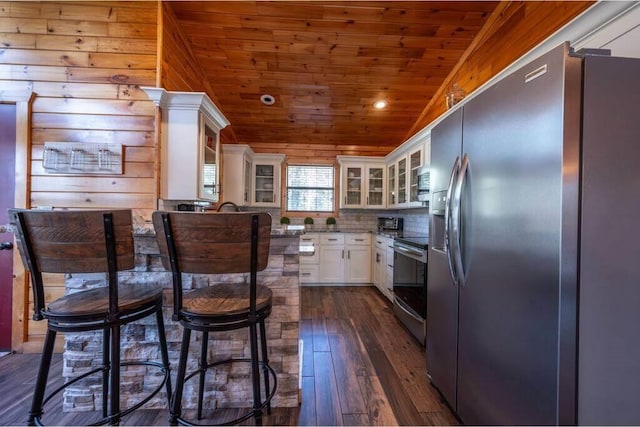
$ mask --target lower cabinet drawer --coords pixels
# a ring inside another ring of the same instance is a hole
[[[299,279],[300,283],[314,283],[318,282],[318,278],[319,266],[317,265],[305,265],[301,264],[299,270]]]

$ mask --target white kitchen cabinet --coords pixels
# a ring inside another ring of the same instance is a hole
[[[345,280],[345,242],[343,233],[320,233],[319,252],[319,264],[318,283],[343,283]]]
[[[280,185],[281,181],[280,176],[282,162],[284,161],[285,156],[276,154],[261,154],[253,156],[252,175],[252,200],[251,205],[258,207],[279,207],[281,198],[280,195]]]
[[[300,256],[300,277],[301,283],[328,284],[332,285],[349,284],[371,284],[371,233],[334,233],[328,232],[326,233],[308,233],[301,236],[301,244],[314,244],[318,255],[317,262],[312,257]]]
[[[253,152],[248,145],[238,144],[222,144],[223,167],[222,182],[222,196],[224,200],[232,202],[239,206],[249,206],[251,201],[252,165]]]
[[[242,206],[276,207],[280,206],[281,165],[285,159],[285,155],[273,154],[255,154],[248,145],[236,144],[224,144],[222,148],[224,169],[222,186],[224,201],[230,201]]]
[[[227,126],[229,122],[204,92],[169,92],[161,88],[142,87],[155,105],[162,109],[160,197],[165,200],[217,202],[220,193],[219,164],[220,149],[219,138],[220,130]]]
[[[387,207],[392,207],[397,205],[397,200],[396,177],[396,164],[392,163],[387,166]]]
[[[383,163],[379,165],[370,165],[366,167],[366,191],[365,208],[385,208],[385,201],[384,197],[385,193],[385,166]]]
[[[385,165],[382,159],[378,158],[345,156],[338,156],[337,158],[341,166],[340,195],[340,208],[375,208],[377,209],[385,207]]]
[[[371,233],[348,233],[345,239],[345,282],[350,284],[359,283],[371,283]]]
[[[318,282],[320,253],[319,252],[319,235],[316,233],[306,233],[300,236],[300,245],[314,246],[314,255],[310,256],[300,256],[299,259],[300,264],[299,271],[299,279],[301,284],[312,283]]]
[[[412,151],[408,156],[408,178],[409,196],[408,201],[410,206],[421,206],[421,203],[418,199],[418,174],[419,170],[423,164],[423,151],[422,147]]]
[[[384,236],[376,235],[372,244],[372,282],[381,293],[384,293],[384,288],[383,286],[386,275],[386,255],[385,238]]]
[[[384,291],[383,292],[391,302],[393,299],[393,279],[394,259],[393,238],[385,237],[386,241],[386,252],[385,261],[386,265],[385,278],[383,284]]]
[[[388,165],[388,188],[387,207],[392,208],[401,208],[407,206],[408,196],[408,185],[407,162],[407,157],[405,155]]]
[[[379,235],[374,236],[373,248],[372,269],[374,277],[373,282],[379,291],[391,301],[393,300],[393,293],[392,289],[393,285],[393,238]]]
[[[424,165],[427,157],[425,151],[428,147],[429,133],[425,131],[421,131],[403,144],[395,151],[386,157],[387,167],[387,208],[403,208],[422,207],[423,203],[418,200],[418,174],[420,167]]]

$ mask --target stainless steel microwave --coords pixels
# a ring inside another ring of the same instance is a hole
[[[395,217],[377,217],[377,225],[378,231],[403,231],[403,218]]]
[[[418,201],[429,201],[430,195],[430,166],[422,166],[418,171]]]

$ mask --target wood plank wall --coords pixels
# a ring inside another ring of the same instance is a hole
[[[591,1],[557,1],[553,2],[526,1],[522,2],[507,2],[499,6],[498,14],[474,49],[459,66],[457,72],[450,75],[427,106],[408,134],[408,138],[435,120],[447,110],[445,95],[455,82],[468,93],[472,92],[568,23],[595,3]]]
[[[13,90],[17,87],[30,88],[35,94],[31,124],[30,166],[28,203],[29,207],[50,206],[57,208],[133,208],[136,216],[150,217],[157,204],[157,139],[155,131],[155,106],[138,86],[155,86],[156,74],[157,2],[145,2],[26,2],[10,1],[0,3],[0,91]],[[124,174],[109,176],[54,175],[45,173],[42,164],[42,155],[45,141],[118,143],[124,145]],[[24,351],[41,351],[41,341],[46,323],[29,321]],[[64,278],[56,275],[46,291],[47,299],[57,298],[64,293]],[[33,301],[29,301],[28,310],[24,317],[31,319]]]

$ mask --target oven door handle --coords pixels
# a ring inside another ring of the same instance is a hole
[[[451,223],[452,209],[451,204],[455,182],[460,169],[460,157],[457,156],[453,165],[447,190],[445,203],[444,224],[444,251],[447,258],[450,276],[455,287],[458,283],[458,279],[456,274],[451,245]]]
[[[420,317],[416,315],[412,312],[408,310],[405,306],[404,302],[401,299],[394,295],[394,299],[396,306],[397,306],[404,312],[413,319],[419,322],[423,322],[425,320]]]
[[[415,259],[420,260],[421,260],[423,254],[422,252],[410,249],[403,246],[394,246],[394,250],[402,253]]]

